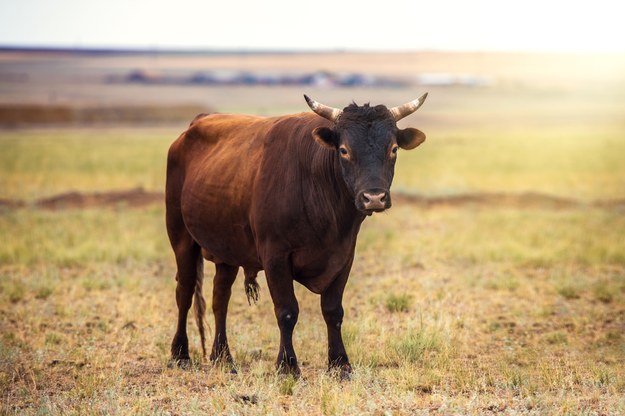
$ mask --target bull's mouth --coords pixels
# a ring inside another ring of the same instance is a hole
[[[391,208],[391,204],[392,203],[388,202],[383,206],[372,208],[366,208],[361,204],[356,203],[356,208],[361,212],[366,215],[369,216],[373,215],[375,213],[380,213],[385,211]]]
[[[380,208],[376,209],[367,209],[361,210],[365,215],[370,216],[374,214],[372,213],[380,213],[385,211],[389,208]]]

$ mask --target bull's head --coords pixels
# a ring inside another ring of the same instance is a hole
[[[393,177],[398,148],[409,150],[415,148],[425,140],[425,134],[416,128],[398,129],[396,122],[416,111],[424,103],[427,93],[418,99],[390,109],[382,105],[371,107],[368,103],[361,107],[353,103],[342,110],[326,106],[311,99],[304,95],[309,106],[315,113],[335,123],[333,128],[319,127],[313,130],[312,135],[319,144],[336,151],[341,165],[343,178],[354,198],[357,209],[369,215],[375,212],[380,212],[391,207],[390,187]]]

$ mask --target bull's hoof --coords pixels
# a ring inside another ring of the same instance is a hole
[[[228,373],[232,375],[236,375],[239,373],[238,372],[234,363],[232,360],[217,360],[212,362],[214,365],[219,368],[223,371]]]
[[[352,371],[351,366],[348,365],[347,368],[341,368],[339,372],[339,379],[342,381],[351,381],[352,375]]]
[[[343,364],[338,366],[332,366],[328,368],[328,372],[332,375],[337,377],[340,381],[351,381],[352,373],[352,368],[350,364]]]
[[[277,371],[279,374],[286,375],[290,375],[297,379],[301,376],[301,372],[298,366],[296,364],[295,366],[289,365],[282,363],[277,366]]]
[[[213,352],[210,357],[211,362],[216,366],[229,373],[234,375],[238,374],[234,361],[232,357],[229,352],[223,352],[219,354]]]
[[[179,368],[185,370],[191,369],[192,367],[192,363],[190,359],[191,358],[171,358],[168,362],[167,367],[170,368]]]

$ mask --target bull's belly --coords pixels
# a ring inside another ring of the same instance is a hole
[[[239,266],[248,268],[261,269],[259,258],[250,225],[242,221],[227,220],[219,216],[206,216],[196,213],[183,212],[183,216],[187,230],[193,238],[200,246],[206,259],[216,263],[225,263],[234,266]]]
[[[249,226],[242,226],[218,224],[208,221],[198,225],[193,225],[188,228],[195,241],[202,247],[204,256],[207,260],[217,263],[225,263],[231,265],[259,271],[265,268],[259,254]],[[302,249],[295,252],[290,256],[291,262],[292,278],[313,292],[319,294],[326,290],[342,273],[349,273],[353,258],[349,251],[340,250],[331,254],[313,249]]]
[[[247,237],[246,233],[234,228],[225,233],[221,232],[217,232],[213,229],[206,229],[202,227],[202,229],[197,229],[189,230],[194,239],[203,248],[203,254],[206,259],[216,263],[225,263],[230,265],[253,269],[262,270],[254,242]]]
[[[293,278],[313,292],[318,294],[324,292],[342,273],[349,273],[353,259],[353,255],[347,247],[346,250],[338,250],[334,252],[321,251],[313,249],[304,249],[293,253],[292,262]]]

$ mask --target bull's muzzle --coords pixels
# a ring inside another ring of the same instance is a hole
[[[371,189],[360,193],[357,200],[357,207],[361,210],[368,214],[375,212],[380,212],[390,208],[391,204],[389,192],[381,189]]]

